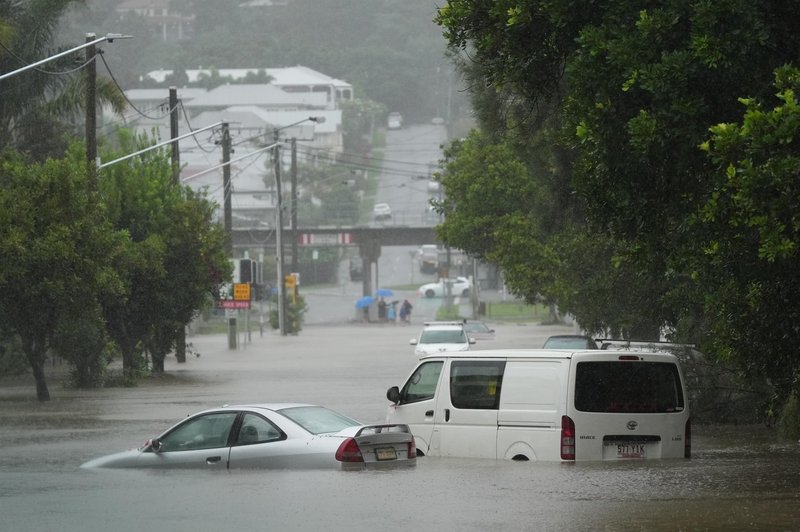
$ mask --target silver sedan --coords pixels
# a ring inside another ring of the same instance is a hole
[[[378,467],[414,466],[416,462],[416,449],[412,435],[406,425],[366,425],[321,405],[293,404],[262,404],[225,406],[196,413],[174,425],[158,437],[146,441],[141,447],[95,459],[83,464],[83,468],[197,468],[220,469],[243,468],[289,468],[293,469],[324,468],[359,469]]]

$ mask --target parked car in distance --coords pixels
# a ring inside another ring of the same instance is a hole
[[[388,129],[392,130],[401,129],[403,125],[403,120],[402,115],[398,112],[390,112],[387,121],[387,125]]]
[[[387,220],[391,219],[392,215],[391,208],[387,203],[375,203],[373,210],[373,214],[374,220],[378,221]]]
[[[495,331],[489,327],[486,323],[478,320],[464,320],[464,329],[470,338],[474,338],[476,340],[491,340],[495,338]]]
[[[421,273],[434,273],[438,270],[439,264],[439,250],[437,246],[429,244],[427,245],[423,245],[418,249],[419,269]]]
[[[438,322],[425,322],[422,330],[418,338],[412,338],[409,343],[415,347],[415,355],[421,356],[431,354],[452,351],[462,351],[469,350],[471,345],[475,343],[474,339],[469,337],[464,329],[463,322],[453,322],[442,321]]]
[[[454,296],[461,296],[465,297],[469,296],[472,286],[471,281],[465,277],[457,277],[453,279],[441,279],[435,282],[425,284],[419,287],[418,292],[419,295],[427,298],[442,297],[446,296],[446,289],[449,284],[450,290],[450,294]]]
[[[590,337],[583,335],[553,335],[546,340],[543,346],[544,349],[570,349],[574,350],[593,349],[598,349],[598,346],[595,340]]]
[[[363,279],[363,259],[359,256],[355,256],[350,258],[349,265],[349,274],[351,281],[359,281]]]
[[[141,447],[98,458],[82,464],[82,468],[191,468],[214,469],[253,468],[310,469],[319,468],[360,469],[391,466],[414,466],[416,458],[415,442],[406,425],[367,425],[325,407],[309,404],[287,403],[283,404],[258,404],[229,406],[201,411],[182,420],[157,437],[147,440]]]

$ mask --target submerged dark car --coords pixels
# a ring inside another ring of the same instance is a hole
[[[590,337],[583,335],[553,335],[546,340],[543,346],[544,349],[572,349],[576,350],[591,349],[598,349],[598,346],[595,340]]]

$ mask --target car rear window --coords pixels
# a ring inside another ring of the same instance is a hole
[[[313,406],[304,406],[300,407],[291,407],[278,410],[279,413],[288,418],[309,432],[313,434],[335,433],[349,427],[361,425],[361,423],[339,413],[323,407]]]
[[[575,408],[580,411],[589,412],[622,413],[666,413],[684,411],[684,398],[678,368],[674,363],[664,362],[622,361],[599,361],[577,363],[575,390]]]

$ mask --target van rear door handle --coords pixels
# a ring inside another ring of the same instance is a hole
[[[432,417],[434,415],[434,411],[433,410],[429,410],[425,412],[425,416],[428,417]]]
[[[450,409],[445,409],[445,421],[448,422],[449,422],[450,416]]]

